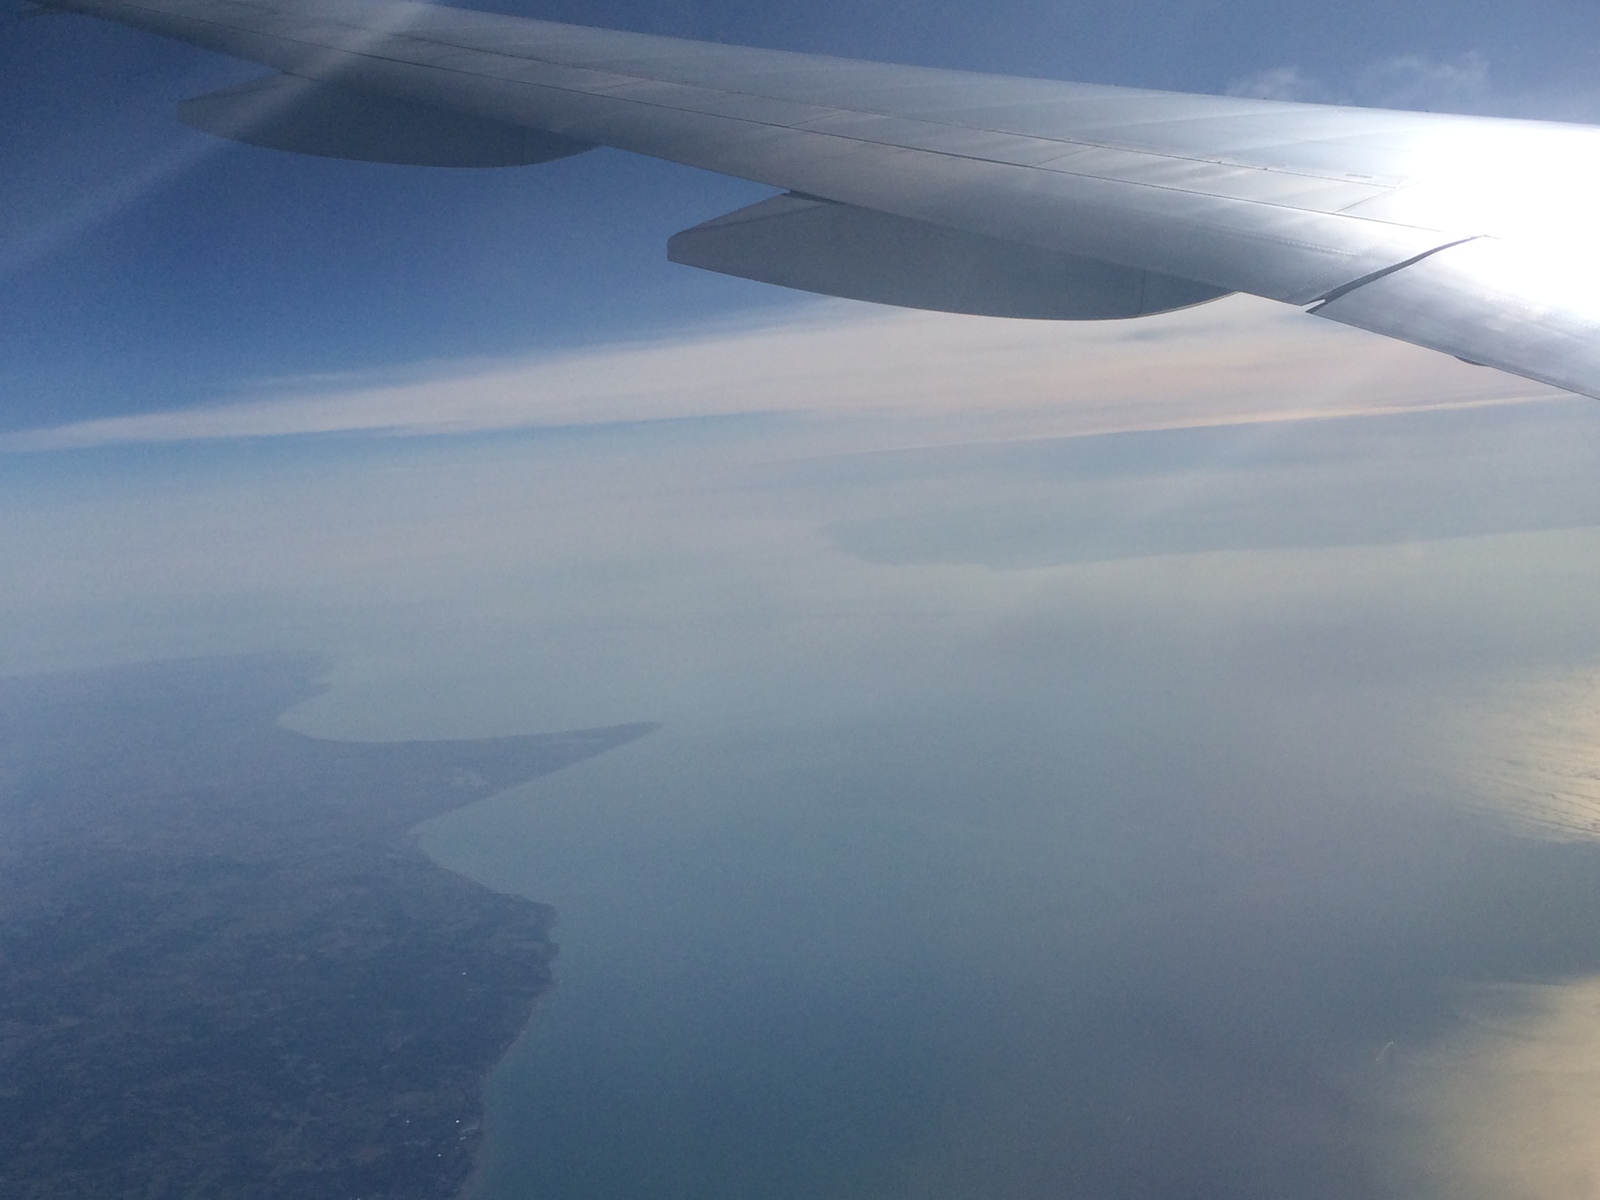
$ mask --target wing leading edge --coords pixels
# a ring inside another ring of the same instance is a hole
[[[897,66],[693,42],[383,0],[53,0],[52,7],[103,17],[272,67],[291,79],[251,86],[295,94],[279,116],[240,125],[236,98],[200,98],[185,113],[195,124],[263,145],[393,161],[482,165],[541,161],[602,144],[750,179],[795,193],[680,234],[670,250],[676,260],[801,288],[915,307],[1073,319],[1140,315],[1239,291],[1306,306],[1318,315],[1600,397],[1600,306],[1586,294],[1600,251],[1585,207],[1600,180],[1600,128],[1173,94]]]

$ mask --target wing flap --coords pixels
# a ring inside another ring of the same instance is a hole
[[[457,167],[499,167],[547,162],[586,151],[593,145],[548,132],[287,75],[274,75],[180,103],[177,115],[185,124],[211,134],[257,146],[326,157],[397,164]]]
[[[1218,299],[1225,292],[1203,284],[981,236],[869,210],[790,194],[765,201],[675,235],[669,242],[668,255],[675,262],[814,293],[906,307],[977,315],[1064,320],[1128,319]]]

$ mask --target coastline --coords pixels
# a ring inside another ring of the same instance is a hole
[[[0,681],[0,964],[0,1185],[19,1200],[90,1200],[176,1188],[253,1200],[340,1200],[358,1194],[401,1200],[452,1200],[474,1187],[484,1139],[486,1079],[528,1029],[537,999],[551,983],[553,908],[488,888],[432,859],[409,832],[424,821],[644,735],[652,725],[470,742],[355,744],[317,741],[281,728],[276,716],[315,691],[309,661],[271,658],[164,664],[79,676]]]

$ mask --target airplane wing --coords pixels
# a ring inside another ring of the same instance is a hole
[[[811,291],[948,311],[1072,319],[1138,317],[1241,291],[1305,307],[1322,316],[1600,398],[1600,243],[1592,210],[1600,176],[1600,128],[1168,93],[870,63],[602,30],[391,0],[48,0],[48,7],[110,19],[270,67],[281,74],[185,103],[179,114],[196,127],[257,144],[343,157],[462,166],[542,162],[602,144],[765,183],[785,194],[676,235],[668,249],[676,261]]]

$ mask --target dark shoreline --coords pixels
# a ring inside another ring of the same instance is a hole
[[[78,676],[0,681],[0,1091],[0,1193],[20,1200],[175,1197],[198,1193],[242,1198],[459,1200],[471,1187],[483,1138],[483,1082],[528,1025],[535,1000],[550,983],[552,909],[493,891],[427,858],[410,833],[419,822],[641,736],[649,725],[486,741],[376,745],[321,742],[282,730],[275,717],[313,692],[314,660],[263,658],[165,664]]]

